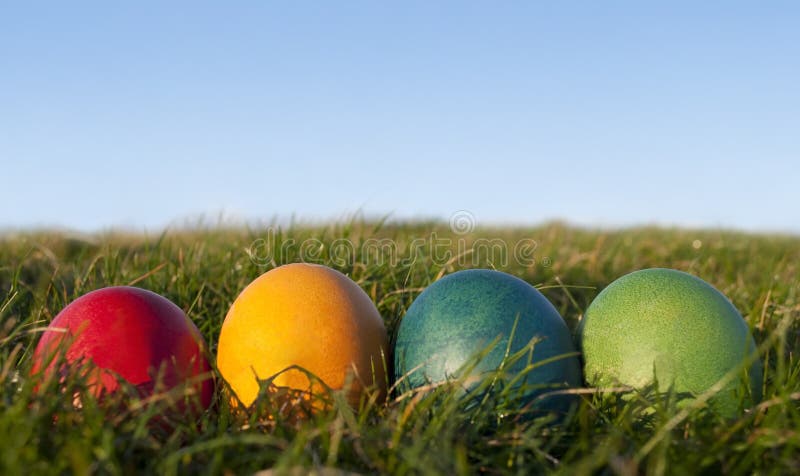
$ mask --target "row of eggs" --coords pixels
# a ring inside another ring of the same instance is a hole
[[[389,341],[383,320],[371,299],[355,282],[336,270],[320,265],[297,263],[275,268],[255,279],[234,301],[223,323],[217,348],[216,367],[234,394],[234,404],[251,407],[265,384],[316,394],[326,389],[344,390],[350,403],[356,404],[369,388],[373,395],[385,396],[394,382],[398,392],[417,391],[457,379],[467,393],[481,387],[482,376],[502,374],[522,393],[521,403],[535,412],[565,412],[574,401],[567,389],[581,386],[583,377],[590,386],[643,388],[654,383],[682,394],[697,395],[713,389],[712,409],[730,417],[745,403],[759,399],[762,370],[748,326],[730,301],[712,286],[693,275],[670,269],[646,269],[623,276],[604,289],[587,308],[574,339],[555,307],[534,287],[514,276],[498,271],[477,269],[455,272],[432,283],[415,299],[400,322],[393,345]],[[33,373],[51,377],[90,364],[87,380],[96,397],[118,390],[121,380],[133,385],[145,396],[154,391],[156,380],[165,390],[182,384],[194,390],[201,408],[208,408],[213,398],[214,381],[201,334],[180,308],[162,296],[138,287],[107,287],[86,294],[62,309],[42,336],[34,353]],[[743,387],[734,376],[750,379]]]

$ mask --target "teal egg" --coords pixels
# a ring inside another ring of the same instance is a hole
[[[711,399],[711,405],[720,415],[733,416],[738,410],[740,400],[760,399],[762,364],[757,358],[746,370],[743,361],[755,351],[755,343],[747,324],[732,303],[721,293],[705,281],[681,271],[655,268],[638,271],[619,278],[603,290],[587,309],[579,330],[586,379],[590,385],[603,386],[625,385],[640,389],[658,383],[658,391],[664,391],[671,387],[678,394],[691,398],[708,390],[728,373],[741,368],[741,378],[749,377],[750,395],[739,395],[740,379],[734,379]]]
[[[538,290],[519,278],[497,271],[477,269],[456,272],[436,281],[421,293],[408,309],[399,326],[394,351],[395,375],[402,378],[400,388],[406,390],[465,376],[459,374],[466,364],[474,363],[477,354],[491,346],[490,351],[477,363],[469,377],[479,377],[494,373],[503,364],[507,376],[517,376],[531,363],[544,362],[519,379],[523,403],[527,403],[546,392],[567,387],[576,387],[581,385],[580,366],[569,330],[556,309]],[[533,409],[564,412],[574,400],[571,396],[559,395],[534,400]],[[533,353],[512,363],[506,357],[527,348]],[[465,388],[469,392],[478,385],[480,378],[470,378],[473,382]]]

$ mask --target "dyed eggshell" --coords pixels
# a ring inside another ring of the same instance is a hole
[[[118,390],[120,378],[136,386],[143,398],[155,391],[156,379],[160,378],[161,390],[167,390],[183,383],[188,379],[194,379],[192,387],[204,409],[210,405],[213,394],[213,383],[210,366],[204,355],[205,344],[198,330],[181,309],[167,299],[153,292],[135,287],[120,286],[103,288],[83,295],[64,308],[54,319],[42,336],[34,352],[32,374],[56,372],[56,355],[63,351],[64,361],[59,371],[65,375],[91,360],[93,371],[86,377],[94,395],[98,397]]]
[[[579,386],[581,381],[579,364],[568,328],[556,309],[539,291],[524,281],[509,274],[490,270],[475,269],[456,272],[436,281],[416,298],[401,321],[394,350],[396,376],[402,379],[401,389],[406,390],[459,377],[459,369],[475,359],[476,354],[487,348],[497,338],[497,343],[486,356],[479,361],[471,376],[479,376],[494,372],[503,364],[506,353],[513,354],[525,348],[534,339],[539,340],[533,345],[532,363],[564,355],[529,372],[521,382],[525,384],[525,401],[529,401],[548,391]],[[564,411],[571,402],[571,398],[562,396],[542,399],[536,406],[538,410]],[[506,369],[510,375],[518,374],[528,363],[527,358],[522,358]]]
[[[755,343],[748,326],[734,306],[723,294],[701,279],[677,270],[656,268],[633,272],[618,279],[603,290],[587,309],[579,330],[587,380],[590,385],[609,386],[621,384],[639,388],[653,384],[655,377],[661,392],[669,388],[680,394],[698,395],[707,390],[730,371],[741,367],[745,358],[755,350]],[[712,399],[712,406],[721,414],[734,415],[740,398],[736,393],[740,380],[735,379]],[[742,368],[742,378],[747,370],[751,392],[755,400],[760,399],[761,363],[757,358],[748,369]]]
[[[243,405],[249,406],[256,400],[260,387],[259,380],[271,379],[274,386],[316,393],[321,391],[302,370],[288,368],[297,366],[310,372],[333,390],[346,389],[349,401],[356,405],[364,388],[373,387],[385,396],[387,384],[386,359],[389,347],[383,320],[367,294],[353,281],[342,273],[325,266],[301,263],[279,266],[260,276],[246,287],[233,303],[222,326],[217,353],[217,367]]]

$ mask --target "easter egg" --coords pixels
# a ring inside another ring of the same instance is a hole
[[[743,363],[755,350],[755,343],[747,324],[732,303],[721,293],[705,281],[681,271],[655,268],[633,272],[618,279],[603,290],[588,307],[580,327],[580,339],[585,365],[585,375],[589,384],[599,386],[625,385],[640,389],[658,382],[658,391],[664,391],[672,386],[674,392],[690,397],[702,394],[730,372],[740,369],[742,376],[748,375],[751,396],[756,400],[760,399],[761,363],[757,359],[746,369]],[[710,401],[719,414],[734,415],[738,407],[740,379],[736,377]]]
[[[519,379],[518,385],[524,385],[522,403],[527,404],[546,392],[581,385],[580,368],[569,330],[556,309],[539,291],[521,279],[505,273],[491,270],[474,269],[456,272],[434,282],[415,299],[400,323],[394,350],[395,372],[401,383],[401,389],[409,390],[457,378],[473,381],[465,388],[468,392],[476,389],[482,376],[495,374],[503,364],[507,376],[515,378],[532,363],[533,367]],[[533,406],[536,411],[566,411],[573,399],[563,396],[541,397]],[[533,353],[513,362],[507,362],[507,357],[527,348]],[[477,354],[487,350],[487,354],[471,367]],[[460,372],[469,367],[471,372],[468,379]]]
[[[121,286],[104,288],[87,293],[66,306],[53,320],[42,336],[34,351],[32,373],[48,375],[58,371],[61,376],[84,368],[89,372],[86,376],[91,393],[98,398],[119,390],[121,379],[133,385],[143,399],[158,391],[166,391],[185,384],[204,410],[211,404],[213,391],[210,366],[204,355],[205,344],[199,331],[180,308],[164,297],[150,291],[133,287]]]
[[[382,318],[370,298],[356,283],[340,272],[321,265],[296,263],[272,269],[249,284],[234,301],[222,325],[217,354],[218,369],[242,404],[249,406],[257,399],[261,382],[271,378],[271,385],[317,394],[325,390],[300,369],[308,371],[333,390],[344,390],[350,403],[357,404],[364,388],[373,388],[384,395],[386,390],[386,355],[389,350],[387,335]]]

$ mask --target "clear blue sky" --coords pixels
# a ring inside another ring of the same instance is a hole
[[[295,216],[312,219],[335,218],[356,210],[399,217],[446,217],[460,209],[472,211],[479,223],[536,222],[556,218],[587,225],[672,224],[800,231],[800,3],[796,2],[565,2],[125,2],[25,2],[0,5],[0,186],[4,192],[0,213],[0,227],[63,226],[89,231],[114,226],[154,229],[189,216],[220,213],[251,219]]]

